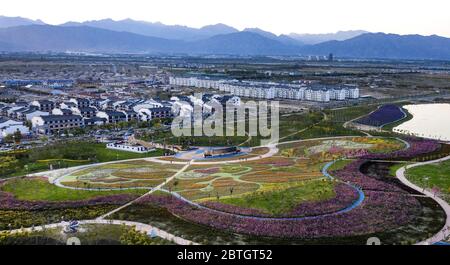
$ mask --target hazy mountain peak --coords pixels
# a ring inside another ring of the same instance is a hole
[[[316,44],[333,40],[343,41],[344,40],[350,39],[369,32],[362,30],[350,30],[348,31],[339,31],[335,33],[314,34],[310,34],[306,33],[304,34],[292,33],[288,35],[290,37],[300,41],[306,44]]]
[[[256,33],[269,38],[276,39],[278,37],[277,35],[272,33],[268,31],[263,30],[259,28],[245,28],[243,31]]]
[[[6,28],[19,26],[34,25],[44,25],[45,23],[41,20],[34,20],[26,18],[20,17],[14,17],[0,16],[0,28]]]

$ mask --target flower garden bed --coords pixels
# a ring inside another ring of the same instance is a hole
[[[356,123],[377,127],[382,127],[386,125],[403,119],[407,117],[405,113],[399,106],[393,105],[385,105],[368,115],[364,117],[357,120]]]
[[[288,212],[279,214],[270,214],[260,210],[256,209],[236,206],[215,201],[208,201],[201,204],[204,206],[216,210],[228,213],[246,216],[263,217],[267,217],[271,218],[274,217],[283,218],[306,217],[318,216],[337,212],[347,207],[353,203],[359,198],[358,193],[355,189],[343,184],[337,184],[334,189],[335,196],[330,199],[323,200],[314,202],[315,201],[301,203]]]
[[[363,206],[346,213],[310,219],[292,220],[275,220],[246,217],[245,218],[231,214],[220,213],[202,208],[197,208],[183,201],[167,196],[147,196],[138,203],[143,204],[150,204],[163,206],[174,215],[186,220],[203,225],[209,226],[216,229],[229,231],[242,234],[247,234],[255,236],[285,238],[311,238],[338,237],[372,233],[393,229],[407,223],[413,219],[416,213],[420,211],[420,204],[413,197],[402,194],[394,193],[384,194],[373,192],[368,192]]]

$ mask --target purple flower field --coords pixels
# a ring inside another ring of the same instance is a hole
[[[384,105],[374,112],[356,121],[356,122],[360,124],[372,126],[377,127],[383,126],[390,123],[397,121],[405,117],[405,115],[401,108],[395,105]]]
[[[410,147],[406,149],[397,151],[390,153],[370,154],[360,157],[368,160],[377,159],[395,160],[396,159],[408,159],[413,158],[417,156],[433,152],[439,149],[441,146],[437,141],[431,140],[426,140],[415,138],[404,139],[409,143]]]
[[[189,221],[219,229],[239,233],[260,236],[265,236],[285,238],[312,238],[346,236],[371,233],[393,229],[412,220],[420,209],[420,205],[415,198],[404,194],[368,192],[365,197],[367,197],[362,206],[357,208],[352,211],[340,214],[327,216],[315,219],[289,220],[274,220],[251,218],[243,218],[235,215],[220,213],[204,209],[197,208],[185,202],[169,196],[148,196],[142,199],[139,204],[153,204],[165,207],[173,214]]]

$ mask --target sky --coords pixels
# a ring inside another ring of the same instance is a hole
[[[171,25],[184,25],[197,28],[206,25],[221,23],[229,25],[241,30],[245,28],[256,27],[278,34],[299,33],[328,33],[343,30],[365,30],[373,32],[381,32],[403,34],[415,34],[430,35],[434,34],[450,37],[450,1],[446,0],[274,0],[38,0],[2,0],[0,11],[0,15],[9,16],[20,16],[35,19],[40,19],[49,24],[58,24],[70,21],[82,21],[109,18],[116,20],[128,18],[153,22],[160,22]]]

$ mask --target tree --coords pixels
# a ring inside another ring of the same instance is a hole
[[[13,136],[15,143],[19,144],[21,142],[22,136],[22,135],[19,129],[17,129]]]

